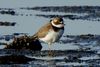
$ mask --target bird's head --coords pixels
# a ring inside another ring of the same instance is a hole
[[[56,17],[54,18],[50,21],[53,26],[59,28],[65,27],[63,26],[65,25],[63,19],[60,17]]]

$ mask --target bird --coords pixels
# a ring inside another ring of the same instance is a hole
[[[50,47],[52,44],[58,41],[59,41],[59,40],[62,36],[64,32],[64,26],[65,26],[63,18],[59,17],[55,17],[53,18],[46,24],[40,28],[37,32],[38,33],[35,33],[32,37],[39,39],[39,40],[44,42],[48,44],[49,46],[49,50],[51,50]]]

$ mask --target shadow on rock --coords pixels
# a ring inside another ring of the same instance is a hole
[[[10,55],[8,56],[0,56],[0,64],[25,64],[29,62],[29,61],[36,60],[34,58],[30,58],[26,57],[23,55]]]

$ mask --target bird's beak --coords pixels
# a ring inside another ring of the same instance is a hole
[[[66,26],[64,25],[66,24],[61,24],[62,27]]]
[[[67,24],[62,24],[64,26]]]

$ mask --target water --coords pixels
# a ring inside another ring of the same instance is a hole
[[[15,26],[0,26],[0,61],[0,66],[3,67],[45,67],[68,67],[81,67],[79,66],[87,67],[91,66],[95,67],[99,67],[100,65],[100,41],[99,43],[100,37],[100,30],[99,32],[100,24],[100,6],[99,1],[89,0],[79,1],[81,0],[72,0],[74,1],[68,0],[45,0],[47,1],[41,0],[36,0],[24,1],[26,0],[17,1],[9,0],[7,3],[6,0],[1,0],[0,2],[0,22],[14,22],[16,23]],[[48,49],[48,45],[44,43],[41,43],[43,47],[41,51],[35,52],[31,50],[22,50],[2,49],[5,47],[4,43],[11,43],[14,33],[22,33],[19,36],[23,35],[24,33],[28,35],[29,36],[31,36],[36,33],[38,29],[49,21],[55,16],[59,16],[63,17],[64,21],[66,25],[65,27],[65,31],[63,36],[60,40],[59,42],[55,43],[51,46],[51,48],[53,55],[51,56],[48,55],[49,50]],[[9,10],[11,10],[15,12],[13,15],[10,13],[9,14]],[[1,11],[5,11],[5,14],[1,14],[3,13]],[[12,60],[11,57],[14,59],[17,58],[17,60]],[[69,9],[69,10],[67,9],[68,7]],[[8,42],[7,40],[8,37]],[[7,59],[4,58],[6,58],[7,56]],[[4,59],[2,60],[3,57]],[[25,61],[20,61],[23,60]]]

